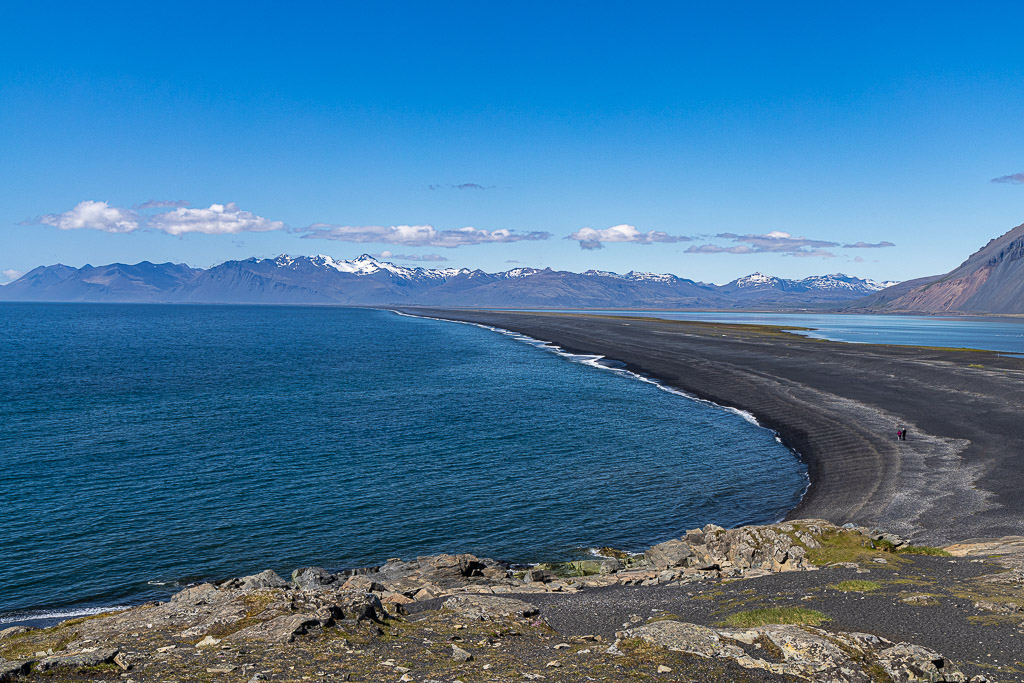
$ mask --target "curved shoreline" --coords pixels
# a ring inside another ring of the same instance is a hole
[[[733,406],[723,405],[672,386],[631,367],[626,363],[598,354],[583,352],[573,352],[551,341],[540,339],[509,329],[472,321],[408,313],[400,309],[387,309],[397,315],[446,322],[451,322],[470,325],[519,339],[531,345],[571,359],[583,357],[592,361],[576,361],[602,370],[620,373],[638,381],[650,384],[662,390],[689,400],[731,413],[756,426],[771,432],[777,441],[799,461],[807,466],[807,459],[784,439],[778,431],[762,424],[753,413]],[[773,523],[781,522],[791,517],[793,511],[799,508],[811,487],[811,479],[809,469],[804,474],[805,483],[796,506]],[[602,359],[617,363],[622,367],[613,367],[601,364]]]
[[[755,415],[762,426],[774,430],[807,464],[811,487],[787,518],[813,517],[885,527],[924,543],[946,543],[965,538],[1000,536],[1018,532],[1024,520],[1024,503],[1016,493],[1024,483],[1024,429],[1018,417],[1024,409],[1024,360],[991,352],[844,343],[798,337],[772,327],[589,315],[402,308],[402,312],[503,328],[558,345],[568,352],[602,356],[622,362],[627,369],[721,406],[736,408]],[[896,426],[908,427],[911,438],[901,443],[895,440]]]

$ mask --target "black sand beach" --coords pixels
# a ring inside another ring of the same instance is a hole
[[[1024,359],[983,351],[852,344],[808,339],[770,327],[565,314],[423,309],[407,309],[410,313],[497,326],[551,342],[571,352],[597,354],[625,363],[629,369],[718,404],[748,411],[773,430],[807,462],[812,486],[789,518],[816,518],[878,526],[929,544],[1020,534],[1024,526],[1024,437]],[[895,439],[898,426],[909,430],[906,442]]]

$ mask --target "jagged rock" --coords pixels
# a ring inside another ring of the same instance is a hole
[[[813,632],[793,625],[773,625],[751,630],[756,634],[767,639],[781,651],[783,659],[783,666],[789,669],[788,673],[807,676],[837,671],[841,672],[852,665],[849,657],[840,647],[830,640],[823,637],[824,631]],[[848,680],[855,681],[863,678],[847,674]],[[722,632],[723,636],[729,637],[729,632]],[[864,681],[871,680],[865,673]],[[755,667],[772,669],[771,666]]]
[[[16,635],[30,631],[32,629],[28,627],[20,626],[14,626],[0,630],[0,640]]]
[[[894,643],[878,636],[860,633],[827,632],[821,629],[788,625],[773,625],[741,630],[716,629],[673,621],[660,621],[629,629],[621,634],[624,638],[639,638],[647,642],[698,656],[730,659],[745,668],[766,670],[778,674],[796,676],[809,681],[833,681],[845,683],[869,683],[873,681],[872,668],[884,670],[893,681],[967,681],[966,677],[948,660],[926,648],[905,643]],[[754,647],[769,642],[770,648]]]
[[[671,540],[654,546],[643,553],[647,559],[654,567],[666,569],[691,566],[695,558],[695,554],[686,539],[681,540]]]
[[[17,677],[28,674],[31,666],[35,662],[32,660],[24,660],[10,661],[0,658],[0,683],[7,683],[14,680]]]
[[[367,575],[363,574],[361,575],[354,575],[347,579],[342,586],[343,589],[350,590],[357,590],[365,592],[384,592],[386,589],[384,585],[374,580]]]
[[[294,614],[281,616],[243,629],[228,636],[224,640],[270,643],[289,643],[294,641],[297,636],[307,634],[309,628],[320,626],[320,620],[305,614]]]
[[[905,643],[900,643],[880,652],[877,659],[879,665],[896,681],[967,681],[967,677],[957,669],[951,662],[932,650],[916,645]]]
[[[920,606],[933,606],[939,604],[939,602],[934,596],[927,594],[912,594],[900,599],[900,602],[911,605]]]
[[[372,593],[353,591],[345,591],[334,596],[334,607],[340,610],[345,618],[354,619],[358,621],[366,620],[379,622],[386,618],[387,614],[380,599]]]
[[[413,598],[418,601],[429,600],[437,597],[440,592],[440,589],[432,590],[432,587],[427,586],[420,589],[414,593]]]
[[[554,574],[546,570],[540,569],[531,569],[525,572],[523,579],[526,583],[538,582],[545,583],[553,581],[555,578]]]
[[[744,651],[735,645],[724,642],[715,630],[702,626],[670,620],[664,620],[626,630],[623,635],[627,638],[638,638],[649,643],[703,657],[723,657],[736,658],[745,656]]]
[[[505,617],[529,617],[539,614],[537,608],[530,604],[517,599],[484,595],[457,595],[448,599],[443,603],[443,607],[470,618],[484,620]]]
[[[1012,614],[1024,612],[1024,606],[1010,602],[977,601],[973,604],[976,609],[1001,614]]]
[[[874,530],[870,535],[871,541],[876,542],[883,541],[888,543],[895,547],[900,547],[906,545],[907,541],[903,538],[895,534],[889,533],[879,530]]]
[[[195,606],[207,604],[218,592],[217,587],[210,583],[205,583],[189,587],[172,596],[170,602],[178,606]]]
[[[340,586],[344,577],[331,573],[320,567],[308,567],[293,571],[292,576],[292,583],[297,587],[303,590],[317,590],[322,588]]]
[[[674,539],[657,545],[645,551],[645,558],[657,570],[683,568],[689,571],[699,571],[715,575],[740,576],[752,571],[774,572],[817,569],[815,565],[806,559],[806,550],[820,547],[819,536],[826,531],[840,531],[839,527],[822,520],[801,520],[799,524],[785,523],[762,526],[751,526],[728,530],[715,525],[708,525],[702,529],[688,531],[682,539]]]
[[[236,589],[247,590],[265,588],[284,588],[288,587],[289,583],[273,571],[268,569],[260,573],[243,577],[232,579],[220,584],[219,588],[224,589]]]
[[[405,595],[405,594],[388,591],[385,591],[381,596],[381,602],[385,604],[389,604],[397,606],[402,606],[416,602],[416,600]]]
[[[61,654],[49,656],[39,660],[35,665],[33,669],[40,672],[62,669],[75,669],[103,664],[112,663],[120,651],[116,649],[98,648],[71,654]]]
[[[439,592],[448,591],[478,582],[498,582],[507,580],[507,565],[488,559],[482,559],[470,554],[448,555],[450,554],[418,557],[415,561],[390,560],[380,568],[373,578],[383,584],[387,590],[404,593],[411,596],[425,586],[430,585],[436,586]]]
[[[452,658],[457,661],[464,662],[473,661],[473,655],[466,650],[453,644],[452,647]]]

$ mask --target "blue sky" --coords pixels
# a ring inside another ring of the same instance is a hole
[[[166,3],[57,3],[6,6],[0,31],[0,269],[9,277],[41,264],[173,261],[203,267],[234,258],[325,253],[341,259],[368,253],[432,259],[421,263],[503,270],[516,265],[569,269],[648,270],[720,283],[757,270],[790,278],[836,271],[878,279],[905,279],[948,271],[984,243],[1024,221],[1024,63],[1018,55],[1024,7],[1018,3],[907,3],[649,4],[638,9],[618,3],[324,3]]]

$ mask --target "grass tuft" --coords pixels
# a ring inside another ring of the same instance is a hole
[[[722,623],[725,626],[739,628],[749,628],[773,624],[810,625],[814,627],[830,620],[830,617],[821,612],[816,610],[797,607],[774,607],[742,611],[728,616]]]
[[[878,590],[882,587],[880,583],[867,580],[852,579],[854,580],[846,580],[830,586],[831,588],[846,592],[869,592]]]
[[[943,549],[929,546],[923,546],[910,545],[897,548],[897,554],[918,555],[923,555],[947,557],[952,557],[951,553]]]

